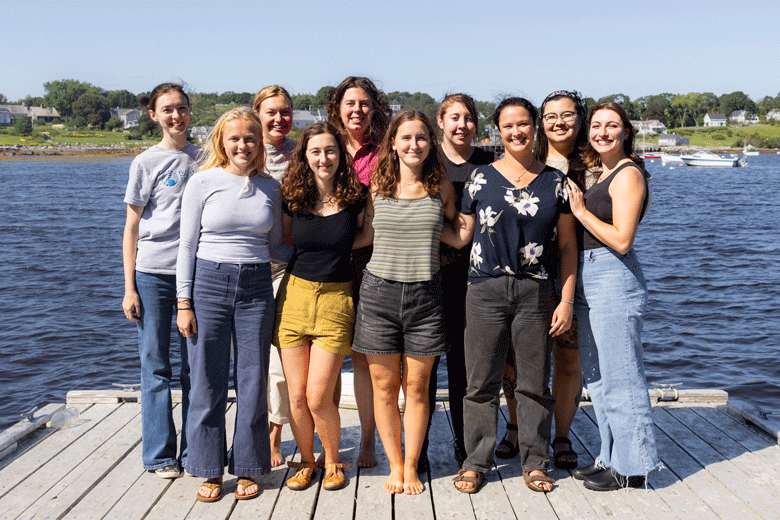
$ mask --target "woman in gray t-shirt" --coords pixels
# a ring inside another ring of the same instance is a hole
[[[123,256],[125,291],[122,305],[126,317],[138,324],[141,371],[142,415],[142,457],[144,468],[163,478],[175,478],[186,461],[187,446],[186,435],[182,433],[180,453],[177,458],[176,428],[173,421],[170,389],[172,374],[170,343],[173,309],[176,303],[176,257],[178,249],[181,200],[187,180],[195,169],[199,148],[187,142],[186,135],[190,120],[190,108],[188,96],[178,84],[166,83],[158,86],[151,92],[146,103],[151,118],[160,125],[163,136],[161,142],[137,156],[132,162],[124,201],[127,205],[127,216],[123,239]],[[180,382],[183,394],[181,410],[184,433],[188,408],[189,372],[184,338],[179,335],[181,356]]]

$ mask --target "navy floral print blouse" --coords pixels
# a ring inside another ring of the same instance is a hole
[[[557,272],[558,253],[556,224],[561,213],[571,213],[566,192],[563,188],[564,173],[547,165],[526,187],[517,188],[491,165],[478,167],[472,174],[465,186],[461,210],[466,215],[476,214],[477,220],[470,254],[469,283],[474,283],[502,276],[544,279],[555,277]]]

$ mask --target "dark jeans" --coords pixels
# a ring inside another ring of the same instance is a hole
[[[189,450],[186,468],[188,473],[203,478],[222,477],[226,463],[230,474],[255,478],[270,471],[270,452],[267,404],[267,382],[270,346],[275,309],[269,264],[219,264],[199,259],[196,264],[193,294],[193,300],[198,332],[188,339],[189,356],[191,371],[191,393],[188,423]],[[235,425],[230,457],[226,452],[226,431],[225,418],[229,381],[231,337],[234,345],[234,382],[237,396]]]
[[[510,337],[517,369],[517,381],[515,396],[518,402],[518,439],[523,470],[547,469],[549,459],[548,451],[554,403],[549,387],[550,373],[551,340],[548,333],[554,308],[554,289],[551,280],[519,279],[508,275],[469,285],[466,301],[467,320],[464,349],[468,382],[467,392],[464,399],[465,445],[468,455],[464,468],[481,472],[489,471],[493,467],[500,402],[499,395],[507,355],[505,338]]]

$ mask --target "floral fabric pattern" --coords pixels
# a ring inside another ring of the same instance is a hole
[[[501,276],[545,279],[555,275],[558,256],[556,224],[560,213],[571,213],[563,185],[564,173],[548,166],[527,186],[518,189],[491,165],[480,167],[473,172],[465,187],[461,210],[462,214],[478,216],[470,254],[469,283],[474,283]]]

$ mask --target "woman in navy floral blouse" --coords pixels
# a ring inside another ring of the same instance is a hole
[[[492,118],[500,131],[506,152],[502,159],[474,171],[465,187],[458,233],[463,244],[472,238],[466,310],[465,352],[468,386],[464,403],[465,443],[468,456],[454,483],[458,490],[469,493],[477,491],[486,472],[492,468],[497,429],[500,391],[507,344],[512,344],[518,375],[515,395],[518,401],[518,439],[525,483],[534,491],[551,491],[554,481],[547,475],[548,451],[554,401],[549,389],[551,344],[550,338],[566,331],[571,324],[577,262],[575,226],[563,185],[564,173],[537,161],[533,152],[537,112],[530,102],[522,98],[507,98],[498,105]],[[562,281],[562,300],[557,305],[553,281],[560,260]]]

